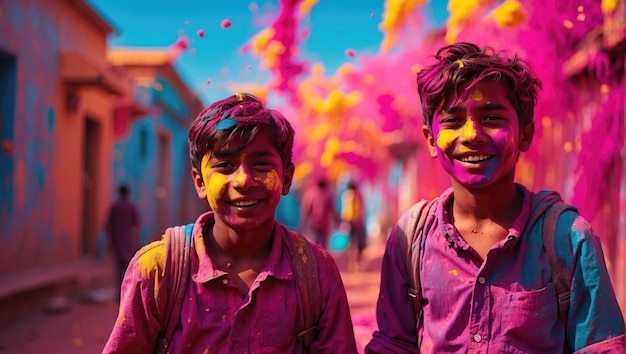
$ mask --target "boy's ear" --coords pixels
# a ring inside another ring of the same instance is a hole
[[[283,172],[283,180],[282,195],[288,195],[292,183],[295,170],[295,167],[293,163],[291,163],[286,167]]]
[[[422,130],[426,141],[430,156],[433,158],[437,158],[437,150],[435,144],[435,140],[431,130],[427,125],[423,125]]]
[[[522,128],[520,132],[520,141],[519,150],[523,152],[527,152],[529,149],[532,142],[535,130],[535,126],[533,121],[529,123],[525,124]]]
[[[207,194],[204,182],[202,176],[202,175],[194,166],[191,170],[191,174],[194,186],[196,191],[199,198],[199,199],[204,200],[207,198]]]

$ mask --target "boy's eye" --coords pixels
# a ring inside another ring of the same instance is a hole
[[[492,121],[501,120],[502,118],[500,116],[496,115],[489,115],[485,117],[485,120],[488,121]]]
[[[255,165],[259,167],[271,167],[274,165],[270,162],[265,160],[262,160],[255,162]]]
[[[460,118],[453,116],[448,116],[450,117],[445,117],[440,120],[440,123],[443,124],[451,124],[458,123],[462,120]]]
[[[228,168],[233,166],[233,164],[227,161],[217,161],[213,166],[213,168]]]

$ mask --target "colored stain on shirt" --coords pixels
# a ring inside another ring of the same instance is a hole
[[[455,275],[453,276],[458,276],[458,271],[455,269],[451,270],[450,269],[449,274]]]
[[[273,171],[268,172],[266,177],[264,181],[263,182],[267,190],[271,191],[276,190],[277,187],[278,189],[279,182],[279,178],[278,174],[275,170],[271,170]]]
[[[444,151],[448,149],[452,143],[457,137],[457,134],[453,131],[455,130],[447,129],[443,129],[438,133],[437,140],[437,145],[440,149]]]
[[[152,248],[144,253],[138,258],[137,265],[142,276],[146,278],[150,279],[152,274],[154,274],[154,297],[158,298],[159,278],[165,266],[166,256],[166,251],[165,242],[163,239],[158,246]]]

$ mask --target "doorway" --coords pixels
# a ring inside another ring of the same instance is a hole
[[[97,251],[97,235],[99,227],[97,213],[99,182],[98,163],[100,154],[101,126],[97,121],[89,117],[86,117],[84,130],[82,174],[83,175],[82,186],[83,203],[82,204],[82,250],[83,254],[95,254]]]

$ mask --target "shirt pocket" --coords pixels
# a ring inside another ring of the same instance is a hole
[[[553,353],[562,353],[562,345],[564,341],[564,329],[558,317],[558,302],[555,285],[550,283],[545,287],[537,290],[527,291],[510,291],[500,288],[492,287],[491,291],[493,304],[492,309],[493,327],[493,334],[502,338],[503,351],[507,353],[526,353],[530,352]]]
[[[262,316],[262,337],[264,346],[278,350],[274,352],[288,352],[292,351],[297,331],[297,325],[296,321],[298,309],[295,299],[283,298],[267,302],[263,305]]]

